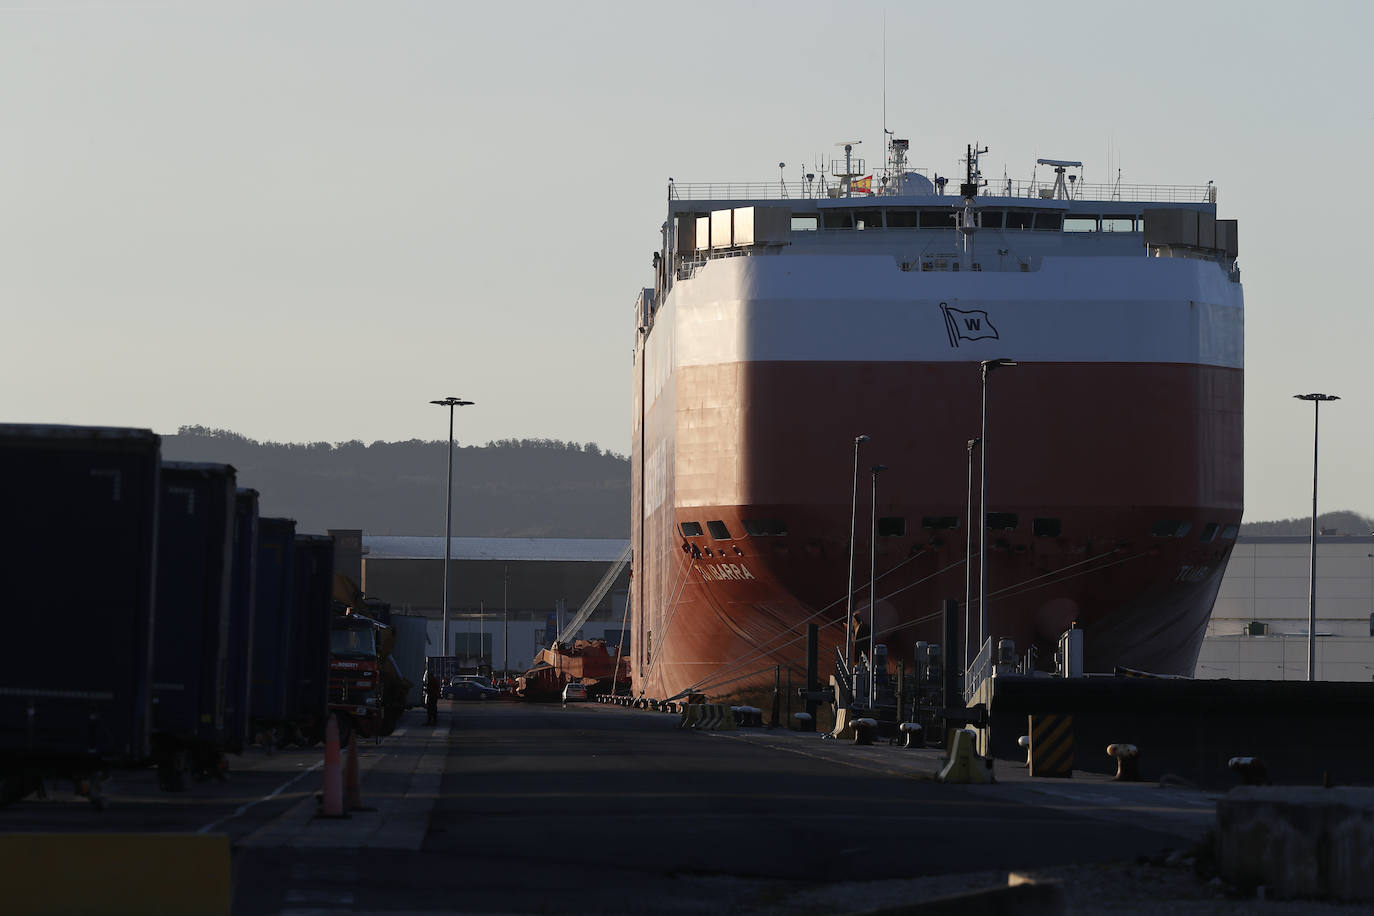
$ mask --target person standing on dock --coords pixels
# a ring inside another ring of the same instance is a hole
[[[437,725],[437,719],[438,701],[440,689],[439,680],[435,673],[431,671],[426,674],[424,687],[426,710],[427,714],[426,725]]]

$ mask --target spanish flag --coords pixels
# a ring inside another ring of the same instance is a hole
[[[867,177],[851,180],[850,189],[852,193],[872,194],[872,183],[873,175],[865,176]]]

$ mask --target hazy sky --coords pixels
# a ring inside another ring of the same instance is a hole
[[[1374,512],[1374,404],[1366,352],[1374,322],[1367,280],[1374,205],[1371,3],[816,3],[242,2],[29,2],[0,5],[0,421],[146,426],[166,434],[193,422],[278,441],[442,439],[447,418],[427,400],[455,394],[478,402],[458,412],[459,441],[545,436],[629,450],[632,306],[638,287],[649,284],[668,175],[685,180],[768,180],[835,153],[834,141],[860,138],[871,169],[882,159],[882,16],[887,20],[887,124],[911,140],[913,164],[955,175],[966,142],[987,144],[986,175],[1028,178],[1036,156],[1083,159],[1088,182],[1107,180],[1108,150],[1127,183],[1219,185],[1219,217],[1237,218],[1247,307],[1247,519],[1305,515],[1311,507],[1312,408],[1291,394],[1323,390],[1345,398],[1322,408],[1322,507]]]

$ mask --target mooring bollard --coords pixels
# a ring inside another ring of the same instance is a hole
[[[1027,753],[1026,761],[1022,765],[1023,769],[1031,766],[1031,739],[1029,735],[1023,735],[1018,738],[1018,746],[1024,748]]]
[[[903,747],[908,748],[917,748],[924,747],[924,737],[923,728],[920,723],[908,722],[904,722],[899,725],[899,731],[903,734],[904,738]]]
[[[808,712],[796,712],[790,720],[791,729],[800,732],[815,732],[815,725],[813,717]]]
[[[867,746],[873,744],[877,731],[877,722],[874,718],[865,717],[854,720],[854,745],[859,746]]]
[[[1114,781],[1139,781],[1139,752],[1136,745],[1123,743],[1114,743],[1107,747],[1107,755],[1116,759],[1118,766]]]
[[[1251,756],[1238,756],[1230,759],[1227,767],[1236,772],[1241,776],[1244,785],[1251,786],[1269,785],[1269,780],[1266,766],[1260,758]]]

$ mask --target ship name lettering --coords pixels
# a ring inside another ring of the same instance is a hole
[[[723,564],[719,565],[708,565],[699,567],[699,573],[705,581],[723,581],[728,580],[737,581],[754,580],[755,578],[744,565],[733,564]]]

